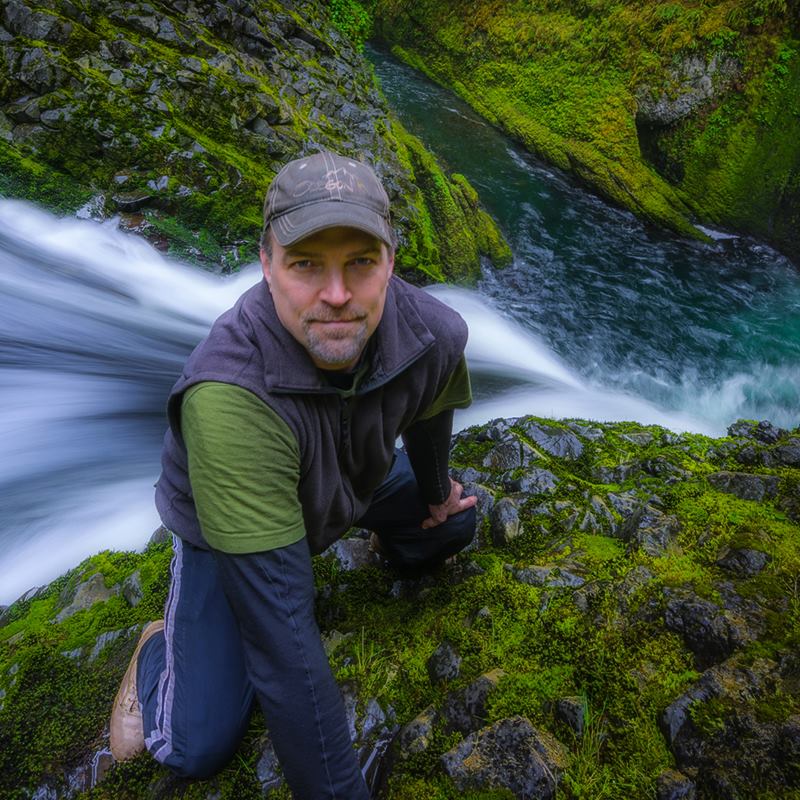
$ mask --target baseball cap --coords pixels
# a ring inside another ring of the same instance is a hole
[[[285,247],[324,229],[336,226],[352,227],[374,235],[392,248],[393,236],[389,218],[389,200],[386,192],[371,167],[359,161],[330,152],[322,152],[287,163],[275,177],[266,194],[264,205],[264,226],[268,225],[279,244]]]

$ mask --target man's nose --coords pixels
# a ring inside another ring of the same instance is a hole
[[[329,271],[326,275],[325,282],[320,293],[320,297],[323,301],[332,306],[343,306],[352,298],[352,294],[348,287],[343,270],[334,269]]]

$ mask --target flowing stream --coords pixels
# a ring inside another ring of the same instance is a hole
[[[770,249],[747,239],[721,236],[711,245],[686,242],[643,226],[628,213],[609,207],[535,161],[449,94],[384,55],[370,51],[386,93],[402,120],[455,171],[465,173],[506,232],[515,254],[514,264],[501,272],[486,271],[476,292],[445,286],[431,290],[460,310],[470,324],[469,356],[477,402],[456,420],[462,426],[496,417],[532,414],[605,420],[631,419],[717,435],[739,416],[765,418],[791,428],[800,422],[800,277],[794,266]],[[56,218],[27,204],[0,199],[0,603],[9,603],[32,586],[45,583],[99,549],[141,548],[159,523],[152,505],[152,485],[158,474],[166,395],[188,353],[220,312],[261,275],[255,264],[226,280],[164,259],[145,242],[117,230],[115,223]]]

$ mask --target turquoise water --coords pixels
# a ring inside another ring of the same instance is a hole
[[[497,219],[514,252],[514,265],[502,271],[487,270],[477,289],[502,312],[550,349],[587,388],[617,392],[638,398],[666,412],[696,417],[699,427],[721,434],[736,417],[765,418],[788,428],[800,424],[800,270],[777,252],[751,239],[713,231],[713,244],[689,241],[642,222],[585,191],[568,176],[547,167],[472,112],[461,100],[386,54],[371,49],[370,55],[391,106],[406,125],[454,172],[464,173],[476,188],[486,209]]]

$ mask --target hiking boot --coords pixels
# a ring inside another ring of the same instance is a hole
[[[143,719],[137,692],[137,672],[138,658],[143,645],[156,634],[164,630],[164,620],[157,620],[147,624],[142,632],[114,701],[110,724],[110,746],[112,754],[116,761],[124,761],[132,758],[145,750]]]

